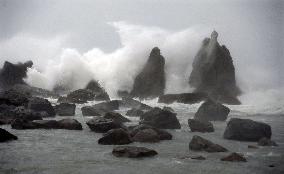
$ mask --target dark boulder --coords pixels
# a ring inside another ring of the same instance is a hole
[[[147,132],[149,132],[150,131],[143,131],[146,130],[152,130],[151,132],[155,132],[154,135],[155,133],[154,139],[157,139],[156,135],[158,135],[158,140],[170,140],[172,139],[172,135],[166,131],[164,130],[158,129],[152,126],[143,124],[142,124],[135,126],[130,129],[130,133],[131,137],[136,137],[137,141],[142,142],[144,141],[142,140],[146,138],[142,137],[145,135],[147,139]],[[136,136],[138,134],[139,132],[139,136]],[[141,140],[139,140],[140,138],[141,136]],[[136,141],[135,139],[134,141]]]
[[[119,110],[119,101],[117,100],[111,100],[113,101],[109,101],[96,104],[92,106],[93,108],[99,110],[106,111],[111,112],[109,111]]]
[[[246,158],[241,154],[237,153],[233,152],[235,153],[232,153],[229,155],[223,158],[221,158],[221,161],[237,162],[247,162]]]
[[[158,153],[154,150],[143,147],[127,146],[118,146],[120,147],[115,147],[112,152],[113,155],[117,157],[123,157],[134,158],[149,157],[157,155]]]
[[[60,104],[55,106],[54,109],[57,115],[62,116],[74,116],[75,114],[76,105],[74,104],[64,103],[60,103]]]
[[[207,99],[207,94],[205,93],[182,93],[180,94],[166,94],[159,97],[158,102],[158,103],[162,103],[169,104],[176,102],[178,103],[191,104],[198,103],[202,101]]]
[[[145,113],[144,112],[144,111],[137,109],[131,109],[127,111],[126,114],[128,116],[140,116]]]
[[[135,100],[131,98],[124,97],[124,98],[121,99],[123,100],[119,100],[119,107],[122,107],[135,109],[144,110],[148,110],[152,109],[152,107],[145,104],[139,101]]]
[[[236,83],[235,70],[232,58],[228,49],[224,45],[220,46],[217,40],[218,34],[216,31],[212,31],[211,38],[207,38],[203,41],[201,49],[198,52],[194,60],[192,65],[193,69],[190,75],[189,80],[190,85],[195,88],[195,92],[203,92],[208,94],[212,98],[222,103],[235,104],[241,104],[237,97],[241,93]]]
[[[36,120],[42,120],[42,118],[47,116],[49,115],[45,112],[38,112],[27,109],[26,108],[22,106],[16,107],[12,105],[8,106],[9,105],[0,105],[0,119],[9,124],[13,120],[18,118],[20,119],[31,120],[29,121]]]
[[[258,122],[248,119],[246,119],[232,118],[227,124],[223,137],[226,139],[236,140],[243,141],[258,141],[262,138],[265,137],[269,139],[270,139],[272,133],[271,132],[271,128],[268,124],[260,122]]]
[[[18,106],[27,106],[28,102],[29,102],[29,98],[31,98],[31,95],[27,93],[22,92],[14,90],[15,89],[11,89],[6,91],[1,94],[0,93],[0,98],[1,104],[11,105]]]
[[[4,142],[13,140],[17,140],[18,138],[18,137],[10,133],[4,129],[0,128],[0,142]]]
[[[96,109],[91,106],[85,106],[81,108],[82,114],[84,116],[100,116],[106,112],[108,111],[104,111]]]
[[[201,121],[193,119],[188,119],[188,124],[192,132],[214,132],[214,128],[212,123],[207,121]]]
[[[27,120],[21,119],[16,119],[12,121],[11,125],[12,129],[22,130],[27,129],[35,129],[38,127],[32,122]]]
[[[208,100],[202,104],[198,109],[198,110],[195,114],[194,119],[204,121],[225,121],[227,118],[230,111],[231,110],[227,107],[219,103],[215,102],[211,100]]]
[[[107,119],[102,117],[94,117],[94,118],[90,120],[87,122],[86,123],[91,130],[98,133],[104,133],[112,129],[124,128],[122,127],[124,126],[120,123],[116,122],[115,121],[111,119]]]
[[[104,145],[121,145],[128,144],[132,143],[132,142],[131,138],[129,134],[126,130],[119,128],[121,129],[114,129],[110,130],[104,134],[104,136],[98,140],[98,143]]]
[[[201,137],[196,135],[195,134],[189,144],[189,148],[190,150],[199,151],[213,152],[224,152],[228,151],[227,149],[217,144],[212,143],[212,142]]]
[[[103,88],[97,81],[93,80],[92,80],[87,84],[88,85],[84,88],[91,91],[95,94],[95,98],[93,98],[97,101],[109,101],[110,99],[109,95],[107,93]]]
[[[173,113],[169,111],[160,109],[161,108],[153,108],[153,109],[149,111],[144,113],[140,118],[141,120],[140,124],[145,124],[150,125],[157,128],[164,129],[180,129],[181,127],[181,126],[176,116],[176,113]]]
[[[152,142],[150,143],[158,142],[160,141],[158,133],[155,130],[151,129],[144,129],[139,131],[133,136],[132,140],[133,138],[133,141],[138,142]]]
[[[174,113],[175,112],[174,109],[170,108],[172,107],[167,107],[165,106],[164,105],[163,110],[166,110]]]
[[[75,130],[81,130],[83,129],[81,123],[75,119],[61,119],[63,120],[59,120],[58,122],[60,129]]]
[[[145,98],[154,98],[164,94],[165,84],[165,73],[164,69],[165,61],[164,57],[160,54],[160,50],[158,47],[154,47],[156,48],[153,48],[147,61],[146,64],[140,73],[135,77],[133,88],[130,94],[131,96],[140,98],[144,99]]]
[[[28,109],[38,112],[43,112],[43,111],[47,113],[48,113],[49,118],[50,117],[54,117],[56,115],[55,111],[50,102],[46,99],[41,98],[37,97],[34,97],[30,99],[28,105]]]
[[[278,146],[277,143],[271,140],[266,137],[261,138],[258,142],[258,145],[261,146]]]
[[[114,112],[109,112],[105,114],[104,117],[104,118],[109,119],[115,120],[114,121],[119,123],[130,122],[130,120],[118,113]]]
[[[86,89],[79,89],[74,91],[73,91],[68,94],[67,97],[67,101],[71,103],[80,103],[78,104],[87,103],[89,101],[93,101],[95,98],[95,93],[93,91]]]
[[[15,85],[16,84],[25,84],[24,80],[23,80],[27,75],[27,69],[31,67],[32,67],[33,63],[32,61],[28,61],[24,63],[22,63],[14,64],[7,61],[5,61],[3,67],[0,71],[0,88],[5,89],[7,89]]]
[[[61,128],[59,123],[57,122],[59,121],[53,120],[37,120],[33,121],[30,123],[34,125],[34,129],[59,129]]]

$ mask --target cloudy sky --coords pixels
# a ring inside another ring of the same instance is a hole
[[[119,28],[113,26],[113,22],[123,21],[130,25],[148,27],[155,27],[168,32],[176,32],[185,30],[189,28],[193,28],[200,31],[199,35],[201,39],[210,35],[210,32],[214,29],[219,32],[219,38],[220,42],[228,47],[237,65],[239,65],[238,70],[247,73],[252,73],[260,81],[270,79],[269,83],[283,85],[284,64],[283,39],[283,22],[284,0],[178,0],[60,0],[0,0],[0,65],[6,60],[14,62],[32,59],[38,66],[43,67],[47,59],[55,59],[63,48],[74,48],[80,53],[85,53],[94,48],[98,48],[106,53],[110,53],[116,50],[122,46],[121,35],[119,35]]]

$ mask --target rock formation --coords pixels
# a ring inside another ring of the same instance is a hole
[[[193,62],[193,69],[190,75],[189,80],[190,85],[195,88],[195,92],[203,92],[207,93],[210,97],[223,103],[234,104],[241,104],[237,98],[237,97],[241,92],[236,83],[235,74],[235,70],[232,58],[228,49],[224,45],[220,46],[217,40],[218,34],[216,31],[213,31],[210,39],[208,38],[204,39],[203,43],[201,48],[197,54]]]
[[[148,98],[154,98],[164,94],[165,84],[165,74],[164,69],[165,61],[164,57],[160,54],[160,50],[158,47],[154,47],[151,52],[148,60],[146,64],[140,73],[135,77],[133,88],[130,94],[131,96],[141,98],[143,99]]]

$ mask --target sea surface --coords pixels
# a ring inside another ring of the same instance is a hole
[[[17,130],[11,129],[10,125],[0,126],[1,127],[18,136],[18,140],[0,144],[0,174],[12,174],[16,173],[23,174],[78,174],[163,174],[247,174],[284,174],[284,116],[283,105],[258,108],[249,105],[229,106],[231,109],[228,120],[233,117],[242,118],[246,118],[267,123],[272,126],[272,140],[276,141],[279,147],[261,147],[257,149],[249,149],[247,145],[258,145],[253,142],[243,142],[226,140],[222,138],[224,130],[226,126],[226,122],[213,122],[216,131],[212,133],[195,133],[191,132],[187,124],[187,120],[193,117],[201,103],[192,105],[173,103],[175,104],[167,105],[174,109],[182,126],[182,130],[168,130],[173,136],[173,140],[166,141],[162,141],[158,143],[134,143],[129,145],[148,147],[157,151],[158,155],[154,157],[140,159],[118,158],[111,154],[114,145],[100,145],[96,142],[103,134],[91,132],[85,123],[92,117],[83,117],[80,108],[84,105],[78,105],[76,111],[76,115],[70,118],[74,118],[81,122],[83,126],[83,131],[67,130],[46,130],[42,129],[32,130]],[[223,146],[227,148],[230,152],[221,153],[216,153],[198,152],[190,151],[188,145],[193,135],[199,135]],[[220,161],[221,158],[229,154],[231,152],[237,152],[244,154],[248,161],[245,163],[241,162],[237,163]],[[165,104],[157,104],[157,100],[144,101],[147,105],[163,107]],[[207,160],[194,160],[185,157],[194,155],[203,155]],[[131,125],[139,124],[139,117],[127,117],[132,120]],[[123,114],[126,114],[127,108],[117,111]],[[55,119],[67,118],[58,116]],[[91,105],[97,102],[85,104]],[[271,165],[275,167],[268,167]]]

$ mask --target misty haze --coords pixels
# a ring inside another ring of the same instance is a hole
[[[156,173],[167,174],[204,173],[245,174],[277,174],[284,173],[284,34],[284,0],[120,0],[0,0],[0,173],[29,173],[63,174],[67,173],[148,174]]]

